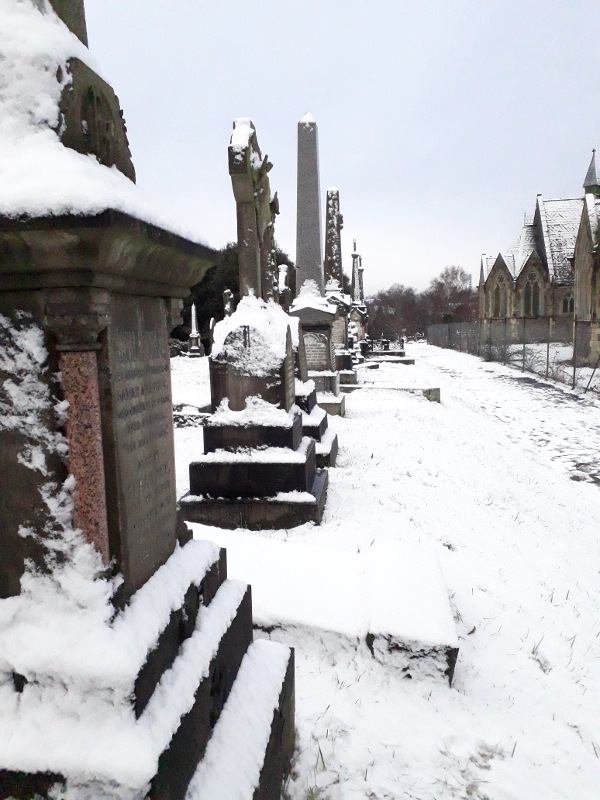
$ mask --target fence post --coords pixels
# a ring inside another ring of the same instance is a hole
[[[507,361],[507,319],[505,315],[504,322],[504,328],[503,333],[504,337],[503,348],[503,364],[506,365]]]
[[[522,372],[526,371],[525,370],[526,350],[526,319],[527,318],[523,317],[523,325],[522,348]]]
[[[550,349],[551,327],[552,319],[549,315],[548,319],[547,332],[547,354],[546,365],[545,378],[548,379],[549,375],[549,367]]]
[[[573,368],[572,389],[574,390],[576,386],[576,373],[577,351],[577,331],[578,327],[577,320],[577,316],[575,313],[574,317],[573,336]]]

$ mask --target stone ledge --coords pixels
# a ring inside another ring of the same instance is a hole
[[[273,497],[241,498],[208,498],[185,495],[179,500],[182,515],[185,520],[228,529],[244,528],[249,530],[280,529],[295,527],[310,521],[320,524],[325,506],[328,483],[328,474],[326,470],[317,470],[313,483],[309,491],[314,499],[307,502],[300,492],[297,500],[292,492],[283,498]]]
[[[327,393],[317,393],[317,404],[329,414],[333,416],[345,416],[345,398],[342,394],[334,395]]]

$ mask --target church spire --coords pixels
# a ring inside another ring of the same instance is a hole
[[[597,170],[595,156],[596,150],[593,148],[591,161],[585,177],[583,186],[586,193],[591,193],[600,196],[600,177]]]

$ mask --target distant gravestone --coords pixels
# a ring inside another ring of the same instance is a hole
[[[186,519],[227,528],[246,527],[252,529],[292,527],[310,520],[320,523],[327,492],[327,471],[317,470],[315,441],[302,435],[302,415],[295,406],[295,368],[291,326],[293,322],[276,302],[279,293],[274,282],[278,275],[272,251],[274,240],[274,217],[278,210],[275,198],[271,199],[267,174],[271,167],[260,151],[254,126],[250,120],[243,118],[235,121],[229,148],[229,167],[237,210],[241,299],[236,311],[215,326],[210,360],[211,408],[213,413],[204,426],[204,449],[189,466],[190,492],[179,500]]]
[[[307,364],[309,370],[318,370],[318,371],[331,369],[332,361],[330,343],[326,334],[322,333],[309,332],[304,335],[304,344],[306,352]]]

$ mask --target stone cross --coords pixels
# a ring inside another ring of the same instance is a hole
[[[324,278],[325,286],[334,289],[343,289],[343,276],[341,246],[341,231],[343,227],[343,217],[339,210],[339,191],[334,186],[327,190],[326,223],[325,246]]]
[[[318,154],[318,134],[316,120],[308,113],[298,122],[297,206],[296,259],[299,291],[306,280],[314,280],[321,294],[324,295],[324,287],[321,226],[320,184]]]
[[[229,147],[229,171],[237,207],[238,250],[239,264],[240,292],[242,296],[253,294],[266,300],[278,298],[278,276],[274,246],[274,220],[279,211],[277,195],[271,198],[268,174],[272,167],[266,155],[263,159],[257,140],[255,127],[250,119],[240,118],[235,120]]]

